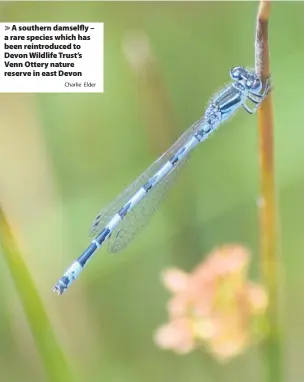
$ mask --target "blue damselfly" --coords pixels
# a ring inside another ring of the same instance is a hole
[[[202,118],[196,122],[156,161],[129,187],[125,190],[110,204],[97,215],[91,227],[91,234],[94,238],[89,246],[83,253],[67,270],[52,290],[60,294],[64,293],[81,272],[96,251],[102,246],[105,241],[109,241],[109,252],[115,253],[123,249],[135,236],[139,229],[145,226],[155,210],[170,188],[173,180],[193,149],[200,143],[207,139],[209,135],[215,131],[220,124],[229,118],[242,106],[250,114],[255,112],[267,94],[270,87],[268,81],[263,89],[262,83],[256,74],[242,67],[235,67],[230,72],[230,76],[233,82],[222,90],[219,94],[212,99]],[[249,100],[256,106],[251,109],[247,104]]]

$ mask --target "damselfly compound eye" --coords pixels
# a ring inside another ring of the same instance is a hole
[[[233,80],[240,80],[242,77],[243,68],[241,67],[235,67],[230,71],[230,75]]]
[[[258,91],[262,89],[262,81],[260,79],[256,78],[252,86],[253,91],[254,90],[257,90]]]

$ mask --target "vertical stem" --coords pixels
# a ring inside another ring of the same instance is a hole
[[[278,382],[283,381],[280,331],[279,326],[279,290],[277,232],[277,211],[275,189],[274,156],[274,134],[273,103],[272,92],[270,92],[266,99],[261,105],[258,111],[259,141],[260,181],[260,201],[259,205],[260,237],[260,263],[263,282],[267,289],[269,294],[269,304],[266,317],[269,330],[269,334],[263,346],[263,358],[265,362],[265,380],[271,382]],[[270,78],[270,67],[268,43],[268,22],[270,14],[270,1],[261,0],[257,20],[255,55],[256,65],[256,72],[262,78],[263,84]]]
[[[0,243],[3,250],[3,254],[12,278],[16,287],[19,298],[24,310],[30,328],[45,370],[46,381],[53,382],[71,382],[76,380],[75,375],[71,368],[59,343],[58,343],[42,301],[24,261],[21,252],[18,247],[13,231],[7,220],[3,211],[0,207]]]

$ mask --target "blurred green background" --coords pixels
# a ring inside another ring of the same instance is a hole
[[[258,279],[258,218],[257,203],[259,191],[257,119],[242,111],[196,150],[180,175],[170,195],[144,232],[120,255],[108,255],[105,249],[99,252],[67,294],[59,298],[50,290],[66,267],[89,245],[88,229],[95,214],[129,184],[191,124],[201,116],[210,97],[229,81],[229,69],[235,65],[254,66],[254,43],[257,2],[115,2],[111,3],[69,2],[1,2],[0,20],[10,22],[105,22],[105,90],[103,94],[0,94],[0,172],[1,200],[18,234],[26,262],[40,293],[62,349],[77,372],[80,381],[135,382],[196,382],[245,380],[251,382],[259,380],[261,365],[258,349],[253,349],[224,366],[220,366],[209,356],[199,351],[183,357],[159,350],[152,341],[154,329],[167,320],[165,305],[169,296],[160,283],[160,272],[173,264],[190,271],[215,245],[239,242],[251,247],[253,256],[251,276]],[[302,125],[304,37],[303,19],[304,3],[273,3],[270,27],[270,44],[275,106],[275,149],[280,217],[281,258],[284,268],[285,359],[288,382],[300,382],[304,377],[302,356],[304,339],[303,256],[304,129]],[[46,377],[25,316],[2,255],[1,259],[0,350],[0,381],[45,381]],[[134,66],[134,61],[143,63],[140,69]]]

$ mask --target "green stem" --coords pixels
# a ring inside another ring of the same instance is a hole
[[[42,360],[45,369],[47,380],[51,382],[73,382],[75,380],[68,363],[61,348],[57,341],[50,322],[40,297],[33,280],[22,257],[21,251],[18,248],[12,231],[3,212],[0,207],[0,241],[3,251],[2,251],[11,275],[15,285],[29,325],[40,356]]]

